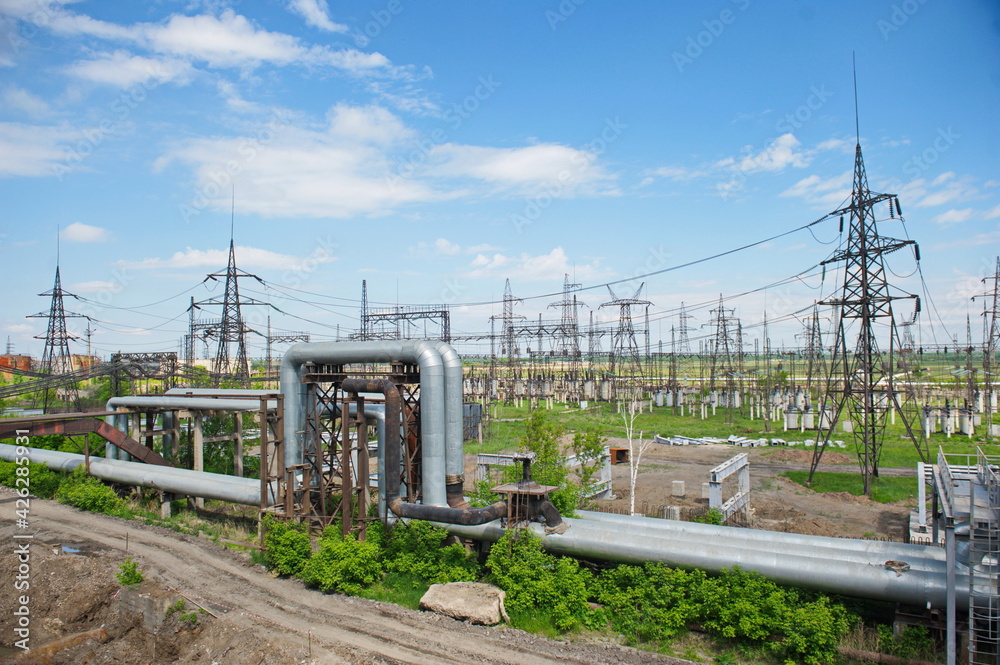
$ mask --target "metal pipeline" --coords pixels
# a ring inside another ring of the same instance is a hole
[[[758,550],[759,543],[741,543],[736,532],[745,530],[732,528],[733,534],[728,544],[708,543],[699,538],[681,538],[669,536],[662,531],[637,529],[626,524],[602,523],[570,518],[563,519],[571,527],[563,534],[547,534],[542,525],[533,524],[529,527],[541,538],[544,548],[551,552],[585,558],[641,565],[647,562],[660,562],[673,567],[696,568],[715,573],[734,566],[756,571],[777,583],[858,597],[892,601],[921,606],[944,607],[947,599],[946,573],[940,571],[923,570],[915,557],[905,561],[912,567],[904,572],[894,568],[887,568],[884,561],[860,562]],[[505,531],[498,522],[476,526],[466,526],[442,523],[438,524],[454,535],[492,542],[498,541]],[[956,590],[959,604],[968,602],[968,574],[957,571]]]
[[[697,538],[712,542],[716,540],[727,542],[737,538],[748,546],[752,545],[755,549],[780,553],[806,553],[810,556],[822,555],[832,557],[856,556],[861,560],[915,560],[938,563],[935,569],[944,570],[946,554],[943,548],[933,546],[828,537],[750,529],[736,529],[729,527],[674,520],[622,515],[578,510],[575,515],[582,520],[627,525],[631,528],[653,529],[675,538]]]
[[[384,457],[385,489],[385,504],[391,512],[400,517],[468,525],[476,525],[496,520],[507,515],[507,503],[502,501],[483,508],[456,507],[410,503],[403,501],[400,495],[401,475],[401,440],[400,431],[402,400],[397,387],[389,379],[357,379],[344,380],[340,388],[346,392],[378,392],[385,396],[385,437],[382,441],[380,458]]]
[[[260,505],[260,483],[258,479],[246,478],[133,462],[91,457],[89,468],[90,474],[102,480],[129,485],[147,487],[178,495],[200,497],[256,506]],[[27,456],[30,461],[45,464],[50,470],[69,471],[86,464],[86,457],[79,454],[33,448],[27,448]],[[24,456],[17,454],[17,446],[0,443],[0,459],[12,461]],[[268,494],[268,505],[275,503],[275,487],[270,487]]]
[[[119,407],[176,410],[216,410],[238,412],[259,410],[259,403],[252,400],[228,399],[219,399],[201,396],[184,396],[180,394],[167,394],[163,395],[113,397],[106,402],[106,411],[116,411]],[[118,429],[127,433],[128,429],[128,413],[107,416],[107,422]],[[110,459],[130,460],[128,454],[108,442],[105,447],[105,458]],[[268,403],[268,409],[276,409],[276,402],[272,399]]]
[[[468,504],[464,496],[464,445],[463,382],[464,376],[461,358],[449,344],[439,341],[435,346],[440,355],[444,365],[445,379],[445,445],[446,471],[445,481],[447,502],[449,506],[467,508]]]
[[[281,362],[281,391],[284,396],[285,414],[285,467],[300,464],[303,458],[303,431],[305,420],[306,385],[301,380],[302,366],[307,363],[330,364],[404,362],[416,364],[420,367],[421,384],[420,388],[423,491],[424,505],[447,506],[447,500],[444,480],[446,475],[444,370],[440,352],[433,343],[420,340],[399,341],[308,343],[296,344],[287,351]]]

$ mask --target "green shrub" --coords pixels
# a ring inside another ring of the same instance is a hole
[[[643,566],[621,565],[600,574],[593,584],[596,601],[605,606],[606,614],[615,630],[634,642],[667,642],[675,636],[687,630],[687,625],[699,615],[700,596],[708,576],[701,570],[688,571],[669,568],[661,564],[650,563]]]
[[[298,575],[312,553],[311,542],[305,526],[275,519],[268,516],[264,522],[266,531],[264,541],[265,551],[263,557],[264,565],[279,575]]]
[[[832,605],[825,596],[811,602],[803,602],[794,590],[783,588],[757,574],[735,568],[724,572],[717,578],[708,578],[701,596],[700,612],[702,624],[710,633],[739,642],[751,642],[762,643],[777,656],[808,665],[819,665],[832,662],[836,655],[836,647],[849,628],[848,613],[841,605]]]
[[[84,510],[125,517],[130,517],[130,513],[126,502],[115,493],[113,489],[94,477],[86,474],[85,468],[81,466],[74,470],[72,474],[61,483],[55,494],[55,498],[62,503]]]
[[[120,572],[114,575],[123,586],[132,586],[137,585],[144,581],[144,575],[138,568],[137,564],[130,556],[119,566]]]
[[[507,593],[506,604],[516,625],[518,614],[524,620],[540,613],[549,614],[556,629],[563,631],[575,628],[592,620],[588,600],[589,571],[581,568],[575,559],[553,556],[543,551],[540,538],[530,531],[511,531],[506,532],[492,548],[486,563],[491,581]]]
[[[27,472],[17,473],[19,466],[13,462],[0,461],[0,485],[16,489],[24,485],[16,482],[17,477],[28,477],[29,484],[28,489],[31,494],[43,498],[52,498],[57,490],[64,477],[63,475],[49,470],[44,464],[36,463],[30,463],[20,466],[27,468]]]
[[[723,515],[720,509],[714,507],[707,510],[704,514],[691,517],[692,522],[715,525],[722,525],[723,521]]]
[[[306,584],[328,592],[338,592],[353,595],[359,595],[364,589],[382,578],[381,550],[377,543],[370,541],[358,542],[353,534],[342,536],[332,529],[328,529],[321,541],[319,550],[303,565],[299,575]]]
[[[476,581],[479,576],[479,568],[473,555],[469,554],[462,545],[457,543],[447,544],[448,532],[425,521],[414,520],[407,523],[397,524],[385,540],[383,559],[387,572],[392,572],[415,575],[430,584],[460,581]]]

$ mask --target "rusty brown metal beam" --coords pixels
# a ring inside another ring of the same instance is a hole
[[[78,414],[61,414],[57,417],[39,417],[20,419],[0,420],[0,439],[13,438],[25,430],[29,431],[31,436],[46,435],[77,435],[89,433],[96,433],[107,441],[127,452],[135,458],[145,463],[169,466],[174,466],[156,452],[131,438],[121,431],[95,416],[108,415],[100,414],[76,413]]]

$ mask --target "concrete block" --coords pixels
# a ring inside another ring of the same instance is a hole
[[[685,481],[672,481],[672,496],[679,497],[685,497]]]

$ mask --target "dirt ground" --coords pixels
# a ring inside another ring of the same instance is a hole
[[[298,581],[275,578],[247,557],[208,542],[156,527],[80,511],[51,501],[32,500],[28,530],[16,530],[14,520],[15,494],[0,493],[0,538],[4,544],[0,556],[0,641],[0,663],[102,664],[300,665],[479,664],[513,665],[682,663],[687,662],[614,644],[554,641],[512,629],[467,625],[449,618],[372,601],[308,590]],[[13,590],[18,562],[14,550],[14,534],[35,533],[30,548],[30,645],[37,650],[63,637],[72,645],[51,655],[18,656],[11,651],[17,595]],[[126,537],[129,553],[148,577],[138,591],[120,591],[114,576],[125,557]],[[165,609],[182,595],[212,611],[190,625],[175,614],[165,619]],[[103,627],[108,635],[104,642],[80,634]]]
[[[681,660],[606,643],[550,640],[512,629],[466,625],[451,619],[373,601],[307,590],[300,582],[275,578],[243,554],[175,532],[74,509],[51,501],[32,500],[30,511],[30,570],[31,646],[36,649],[60,640],[49,656],[42,652],[27,658],[13,650],[16,556],[14,515],[15,494],[0,490],[0,564],[0,663],[103,664],[143,665],[153,663],[212,665],[454,663],[537,665],[560,663],[686,663]],[[643,456],[637,487],[636,509],[652,515],[671,505],[688,512],[707,508],[701,489],[713,467],[744,451],[750,456],[752,528],[830,536],[902,540],[911,502],[881,504],[846,494],[818,494],[779,476],[788,469],[808,469],[812,452],[803,449],[741,448],[728,445],[672,446],[654,444]],[[604,508],[628,511],[628,463],[612,466],[615,498],[599,502]],[[123,590],[113,575],[127,555],[137,560],[148,578],[137,590]],[[857,466],[850,455],[829,451],[820,470],[857,472]],[[202,604],[211,614],[199,614],[194,624],[164,610],[179,599],[185,599],[187,613]],[[672,496],[672,481],[685,481],[685,497]],[[467,478],[475,478],[475,456],[467,456]],[[905,475],[907,470],[884,470]]]
[[[910,509],[916,506],[915,501],[884,504],[845,493],[816,493],[781,476],[787,470],[808,470],[813,451],[800,448],[743,448],[725,444],[690,446],[674,446],[654,444],[643,454],[636,486],[636,511],[654,515],[664,506],[678,506],[684,509],[705,509],[709,503],[702,498],[702,483],[708,482],[710,469],[742,452],[749,454],[752,528],[848,538],[875,537],[900,541],[904,539]],[[600,505],[628,512],[629,464],[613,465],[613,490],[618,499],[599,501]],[[844,452],[826,451],[818,471],[859,473],[856,459]],[[685,497],[672,496],[672,482],[676,480],[685,481]],[[884,469],[883,474],[915,475],[917,471]],[[735,480],[724,487],[724,498],[730,497],[735,490]],[[608,445],[628,448],[625,440],[611,439]]]

